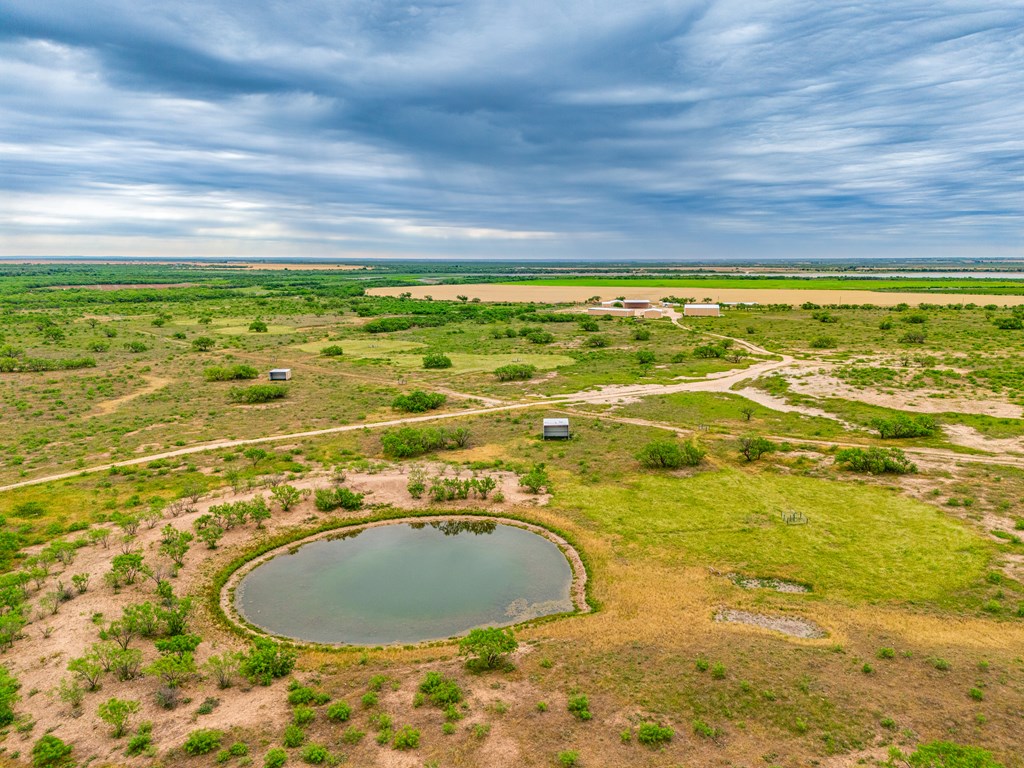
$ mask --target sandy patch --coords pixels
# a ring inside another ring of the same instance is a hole
[[[812,417],[826,418],[838,422],[848,429],[855,430],[860,429],[855,425],[851,424],[826,411],[813,407],[790,403],[782,398],[776,397],[765,391],[751,387],[744,387],[734,393],[772,410],[780,412],[793,412]]]
[[[724,609],[715,613],[715,621],[739,623],[770,630],[794,637],[809,639],[819,639],[827,636],[827,632],[810,620],[794,617],[768,615],[732,609]]]
[[[173,380],[147,374],[144,378],[146,385],[140,389],[126,395],[99,403],[94,408],[93,412],[89,414],[89,417],[109,415],[125,404],[145,395],[155,392],[171,384]]]
[[[750,302],[798,305],[808,302],[823,304],[872,304],[878,306],[894,306],[901,303],[916,305],[923,302],[942,304],[996,304],[1006,306],[1024,305],[1024,296],[895,292],[880,292],[864,290],[772,289],[750,289],[698,287],[629,287],[544,286],[490,283],[474,285],[468,284],[450,285],[402,286],[368,289],[367,294],[396,296],[409,291],[415,299],[429,295],[438,300],[455,300],[462,295],[488,302],[580,303],[596,295],[606,301],[617,297],[657,299],[672,294],[697,293],[716,302]]]
[[[986,437],[973,428],[966,425],[951,424],[942,426],[943,431],[952,443],[971,448],[997,453],[1024,453],[1024,438],[1006,438],[1002,439]]]
[[[814,397],[834,397],[902,410],[909,410],[921,413],[935,413],[952,412],[985,415],[1001,418],[1022,418],[1024,411],[1021,406],[1002,401],[982,398],[966,398],[950,397],[936,391],[924,389],[918,390],[885,392],[868,388],[856,388],[828,374],[827,367],[817,372],[794,377],[787,369],[779,372],[786,377],[793,392]],[[929,397],[934,394],[942,394],[942,397]]]

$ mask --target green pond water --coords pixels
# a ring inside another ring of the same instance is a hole
[[[368,528],[352,534],[309,542],[260,564],[242,578],[235,592],[235,607],[247,621],[272,633],[304,641],[338,644],[378,645],[440,639],[463,634],[476,627],[506,625],[573,609],[570,593],[572,573],[564,554],[548,539],[517,527],[481,522],[446,521],[442,523],[405,523]]]

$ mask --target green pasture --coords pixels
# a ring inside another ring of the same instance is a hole
[[[939,510],[881,487],[802,477],[724,469],[680,477],[645,474],[610,485],[586,485],[566,480],[556,487],[555,505],[581,515],[597,527],[617,537],[626,550],[651,554],[672,562],[797,580],[811,584],[816,594],[852,602],[900,601],[945,604],[960,602],[966,593],[981,582],[993,548],[961,523],[947,517]],[[780,515],[800,512],[810,521],[804,525],[786,525]]]
[[[452,368],[440,369],[440,373],[489,373],[502,366],[512,364],[523,364],[532,365],[541,370],[550,370],[564,366],[570,366],[576,363],[575,358],[557,354],[534,354],[528,353],[494,354],[449,353],[447,356],[452,360]],[[422,356],[399,354],[388,358],[391,363],[403,369],[420,369],[424,366]]]
[[[297,349],[313,354],[318,354],[325,348],[331,346],[341,346],[344,352],[344,356],[359,357],[381,357],[425,347],[425,343],[403,339],[381,338],[377,337],[363,338],[352,337],[341,340],[324,340],[296,345]]]

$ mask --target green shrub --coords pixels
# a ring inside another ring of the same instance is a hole
[[[224,381],[253,379],[257,378],[259,374],[258,370],[252,366],[241,364],[231,366],[215,366],[207,367],[204,371],[204,376],[206,380],[211,382]]]
[[[464,442],[463,433],[458,430],[450,432],[440,428],[424,428],[402,427],[395,430],[390,430],[383,435],[381,439],[383,454],[389,458],[409,458],[433,451],[446,449],[452,447],[459,447],[457,442]],[[468,429],[465,434],[468,438]]]
[[[254,640],[248,653],[241,658],[240,671],[250,682],[262,685],[270,685],[273,679],[284,677],[291,673],[296,661],[297,656],[295,652],[271,640],[262,638]]]
[[[882,659],[891,659],[895,658],[895,649],[888,647],[883,647],[878,650],[876,654],[877,658]]]
[[[51,734],[46,734],[36,741],[32,750],[32,762],[33,768],[61,768],[72,765],[70,756],[74,748]]]
[[[881,438],[886,439],[896,439],[931,436],[939,429],[933,417],[926,415],[920,415],[913,417],[900,413],[886,418],[876,418],[869,421],[869,426],[878,431]]]
[[[641,341],[645,341],[651,339],[651,331],[645,328],[639,327],[633,330],[631,335],[634,340]]]
[[[316,489],[314,493],[314,505],[318,511],[325,512],[340,508],[348,510],[353,510],[361,508],[363,504],[364,495],[342,487],[330,489]]]
[[[204,755],[219,748],[224,734],[221,731],[213,729],[199,729],[191,732],[188,737],[183,746],[183,750],[189,755],[194,756]]]
[[[351,745],[359,743],[365,736],[365,732],[360,730],[354,726],[349,726],[343,733],[341,737],[342,742]]]
[[[1024,329],[1024,320],[1017,316],[995,318],[993,322],[998,329],[1005,330],[1020,330]]]
[[[810,341],[810,347],[814,349],[828,349],[835,348],[838,344],[837,340],[831,336],[824,335],[822,336],[817,336]]]
[[[494,369],[495,376],[501,381],[527,380],[533,377],[537,370],[536,366],[528,364],[508,364]]]
[[[330,696],[324,692],[317,691],[310,687],[300,685],[295,680],[289,685],[288,703],[293,706],[298,705],[306,705],[311,704],[320,705],[325,704],[330,701]]]
[[[903,451],[897,448],[884,448],[872,447],[867,449],[859,448],[847,448],[836,451],[835,460],[837,464],[845,465],[849,469],[856,472],[871,474],[881,474],[885,473],[900,474],[916,473],[917,469],[916,465],[908,459]]]
[[[569,697],[567,705],[568,711],[579,720],[586,721],[591,719],[592,715],[589,709],[589,702],[588,697],[584,694],[577,694]]]
[[[299,726],[292,724],[285,727],[282,742],[286,748],[296,748],[302,745],[305,740],[305,732]]]
[[[908,762],[911,768],[1003,768],[1002,764],[996,761],[990,752],[972,746],[964,746],[949,742],[931,742],[919,746],[909,758]]]
[[[428,672],[418,687],[419,692],[427,696],[433,705],[440,707],[447,707],[461,702],[463,698],[462,690],[455,680],[444,676],[437,672]]]
[[[392,744],[394,749],[403,751],[407,750],[416,749],[419,745],[421,734],[419,730],[407,725],[402,727],[395,733]]]
[[[338,357],[343,356],[344,352],[342,347],[338,345],[331,345],[324,348],[320,351],[321,356],[330,357]]]
[[[328,761],[330,757],[330,752],[326,747],[316,744],[311,744],[303,749],[301,756],[305,763],[316,765],[321,765]]]
[[[694,734],[703,738],[713,739],[718,736],[718,730],[700,719],[696,719],[692,722]]]
[[[438,393],[428,393],[422,390],[415,390],[410,393],[397,396],[392,403],[393,408],[406,412],[419,413],[439,408],[444,405],[447,399],[446,395]]]
[[[13,722],[15,718],[13,707],[18,698],[18,692],[20,684],[5,665],[0,665],[0,727],[6,726]],[[7,616],[16,615],[12,613]]]
[[[639,743],[649,746],[657,746],[671,741],[674,735],[674,729],[656,723],[646,722],[639,725],[636,736]]]
[[[309,707],[304,705],[300,705],[293,708],[293,721],[295,725],[303,727],[312,723],[316,715],[315,711]]]
[[[696,442],[692,441],[681,444],[673,440],[656,440],[649,443],[637,453],[637,458],[644,467],[655,469],[674,469],[684,466],[696,466],[702,461],[706,453]]]
[[[326,709],[326,715],[329,720],[336,722],[345,722],[351,717],[351,708],[347,703],[343,702],[336,702]]]
[[[444,369],[451,368],[453,364],[449,357],[441,353],[432,353],[423,357],[423,368],[428,369]]]
[[[228,392],[229,401],[234,403],[249,404],[255,404],[264,403],[286,397],[288,389],[285,385],[277,384],[261,384],[243,388],[233,388]]]
[[[638,363],[642,366],[652,365],[656,361],[656,356],[653,351],[645,349],[640,349],[635,354]]]
[[[363,708],[370,708],[375,706],[378,704],[379,698],[378,694],[374,692],[368,692],[361,697],[361,704]]]
[[[580,760],[578,752],[570,750],[559,752],[557,758],[559,765],[563,768],[575,768],[580,765]]]
[[[284,749],[278,748],[273,748],[268,751],[264,759],[264,768],[282,768],[286,764],[288,755]]]
[[[584,346],[591,348],[605,348],[611,345],[611,339],[606,335],[600,334],[588,337],[584,342]]]

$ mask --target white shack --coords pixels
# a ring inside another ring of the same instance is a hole
[[[285,381],[290,380],[292,376],[291,369],[284,368],[270,369],[269,376],[270,381]]]
[[[570,435],[569,421],[568,418],[545,418],[543,421],[543,431],[542,436],[544,440],[553,439],[569,439]]]
[[[717,317],[721,316],[721,308],[719,304],[715,303],[713,304],[684,304],[683,311],[684,316],[695,316]]]

